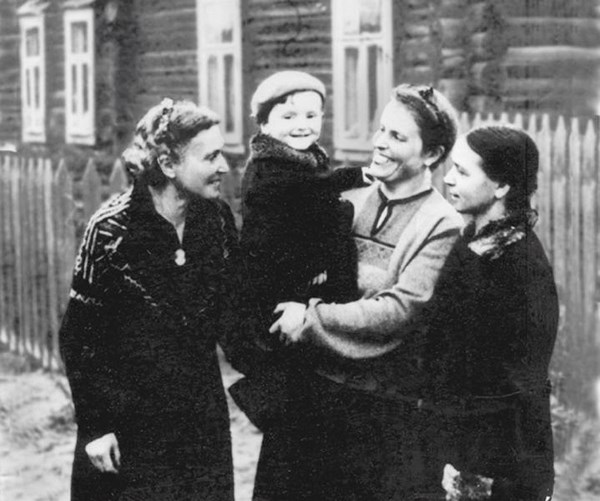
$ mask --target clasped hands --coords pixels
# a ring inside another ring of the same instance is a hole
[[[281,313],[281,316],[273,323],[269,329],[269,333],[274,334],[279,333],[279,339],[283,344],[288,345],[298,342],[302,340],[302,328],[304,323],[306,307],[304,304],[295,302],[285,302],[277,304],[273,314]]]
[[[306,305],[296,302],[280,302],[274,310],[274,314],[281,314],[281,316],[273,323],[269,329],[269,333],[274,334],[279,333],[279,339],[283,344],[288,345],[302,341],[302,329],[305,319]],[[328,281],[327,272],[326,270],[317,275],[310,281],[308,285],[321,285]]]

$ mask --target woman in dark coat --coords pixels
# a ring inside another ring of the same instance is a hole
[[[538,154],[535,144],[523,131],[506,127],[488,126],[473,130],[458,139],[452,153],[453,166],[444,179],[448,187],[449,199],[457,210],[472,219],[452,251],[441,274],[428,312],[430,325],[427,341],[426,367],[431,376],[427,402],[423,408],[431,418],[430,434],[423,437],[425,446],[437,459],[433,482],[439,489],[444,469],[444,488],[462,500],[471,487],[495,500],[516,501],[542,501],[553,492],[553,455],[549,395],[548,368],[557,333],[558,311],[557,293],[550,264],[534,231],[535,213],[530,207],[531,196],[537,186]]]
[[[106,203],[89,222],[76,263],[70,300],[60,333],[61,350],[72,391],[78,427],[72,482],[72,501],[146,500],[193,500],[204,499],[229,501],[233,500],[233,473],[228,412],[215,349],[217,338],[232,331],[237,253],[236,234],[230,209],[218,199],[220,177],[229,169],[221,153],[223,142],[216,115],[191,103],[166,100],[150,110],[138,125],[133,145],[123,154],[128,168],[136,178],[133,188]]]

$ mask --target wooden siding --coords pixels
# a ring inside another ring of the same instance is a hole
[[[136,34],[135,43],[137,50],[132,57],[136,57],[137,75],[135,98],[135,105],[132,111],[135,122],[151,107],[167,96],[176,99],[188,99],[198,102],[198,92],[197,36],[196,29],[196,0],[181,0],[174,2],[167,0],[135,0],[133,14],[134,29]]]
[[[20,91],[19,38],[19,28],[16,14],[17,0],[3,0],[0,4],[0,145],[5,142],[16,144],[20,140],[21,128]]]
[[[252,94],[260,82],[274,72],[285,69],[297,69],[311,73],[322,80],[326,86],[328,97],[326,101],[326,113],[321,143],[330,151],[332,146],[332,53],[331,30],[331,2],[311,0],[301,2],[254,0],[242,1],[243,32],[244,90],[244,127],[246,142],[250,135],[256,131],[256,126],[249,117],[249,105]]]
[[[439,87],[461,111],[519,110],[546,111],[589,116],[600,110],[600,35],[598,6],[589,0],[404,0],[392,0],[394,82],[430,83]],[[101,170],[108,170],[112,161],[128,143],[137,120],[163,97],[198,99],[196,0],[118,0],[117,19],[108,20],[104,8],[107,0],[96,0],[96,83],[97,143],[93,148],[64,144],[65,106],[63,0],[52,0],[45,12],[47,59],[47,77],[46,144],[21,144],[18,8],[26,0],[5,0],[0,3],[0,142],[15,142],[23,153],[49,155],[53,158],[64,157],[81,171],[91,151],[97,156]],[[325,82],[328,93],[322,143],[331,152],[333,114],[331,12],[331,1],[241,0],[242,36],[243,96],[242,103],[244,146],[256,127],[249,115],[249,100],[259,82],[273,72],[288,68],[299,68],[314,74]],[[245,151],[231,159],[235,165],[243,163]]]
[[[599,109],[598,104],[600,80],[600,31],[594,2],[581,0],[565,2],[554,0],[531,0],[526,2],[515,0],[502,1],[502,11],[507,23],[506,33],[510,46],[503,64],[506,79],[503,91],[504,96],[503,103],[505,109],[552,111],[558,109],[565,114],[588,116],[596,114]]]
[[[438,79],[440,61],[441,37],[441,27],[435,10],[431,5],[439,2],[431,2],[427,0],[408,0],[404,2],[393,2],[392,8],[393,24],[394,83],[406,82],[417,83],[436,83]]]
[[[467,49],[468,41],[467,21],[465,17],[465,13],[468,6],[468,0],[441,0],[439,7],[438,16],[441,32],[440,64],[439,77],[437,83],[440,91],[444,93],[457,108],[464,109],[468,93],[468,83],[467,78],[469,53]]]

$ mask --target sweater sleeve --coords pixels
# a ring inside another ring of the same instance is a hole
[[[380,291],[372,297],[345,304],[327,304],[318,299],[311,299],[307,308],[303,333],[305,338],[344,357],[355,359],[361,359],[380,356],[393,350],[399,346],[405,336],[415,331],[418,313],[431,296],[440,271],[458,235],[459,231],[457,227],[448,227],[429,236],[405,267],[400,271],[395,284],[390,288]]]
[[[114,375],[109,363],[110,359],[109,346],[107,339],[110,314],[108,302],[111,292],[108,287],[105,240],[102,236],[103,230],[93,221],[87,227],[76,261],[69,301],[61,326],[59,334],[60,349],[71,389],[78,425],[81,432],[92,439],[115,431],[115,404],[114,399],[118,398],[114,385]]]

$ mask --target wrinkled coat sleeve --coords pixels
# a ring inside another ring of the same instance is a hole
[[[106,240],[102,235],[102,229],[92,221],[87,228],[76,261],[69,301],[62,323],[59,334],[60,349],[72,393],[79,430],[92,439],[115,431],[115,400],[114,383],[110,366],[110,348],[107,340],[109,332],[109,297],[116,292],[110,289],[105,246]]]
[[[440,224],[415,250],[412,256],[406,259],[407,264],[399,270],[395,284],[390,288],[380,291],[372,297],[345,304],[327,304],[318,299],[311,299],[307,310],[303,333],[306,338],[342,356],[355,359],[368,358],[382,355],[398,347],[407,333],[414,332],[416,319],[420,310],[430,299],[439,274],[451,249],[459,234],[459,228],[451,224]]]

